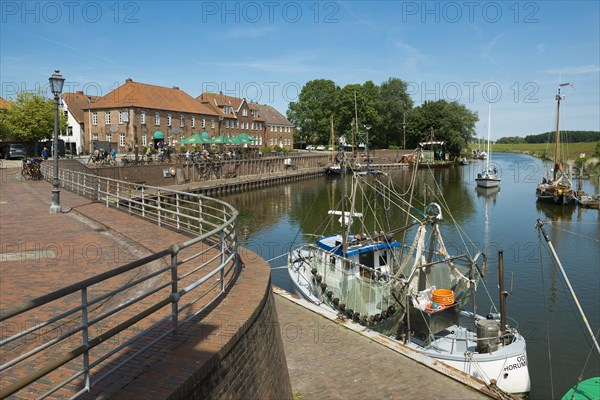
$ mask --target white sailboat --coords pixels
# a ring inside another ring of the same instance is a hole
[[[485,164],[483,169],[481,173],[478,173],[476,180],[477,186],[481,187],[486,188],[498,187],[501,180],[498,175],[495,167],[490,168],[491,156],[491,149],[490,145],[491,137],[491,102],[488,102],[488,121],[487,144],[487,155]]]
[[[343,194],[339,209],[328,212],[341,223],[341,233],[324,235],[313,243],[307,243],[290,252],[288,259],[288,271],[295,290],[307,300],[376,331],[396,339],[398,343],[483,380],[492,387],[508,393],[524,393],[530,390],[525,338],[513,328],[507,325],[502,300],[499,314],[491,314],[486,317],[478,315],[474,298],[479,277],[485,273],[487,259],[481,251],[472,257],[466,248],[463,254],[451,255],[445,245],[438,222],[442,219],[442,207],[433,203],[419,211],[393,190],[393,181],[386,181],[385,174],[375,176],[354,174],[349,195]],[[367,212],[380,209],[373,197],[381,198],[382,210],[397,207],[409,217],[405,226],[383,230],[380,212]],[[403,244],[394,239],[394,234],[416,230],[413,241]],[[366,210],[356,209],[368,191],[370,200]],[[473,306],[473,312],[463,309],[470,301]],[[378,227],[376,231],[371,231],[367,225]]]

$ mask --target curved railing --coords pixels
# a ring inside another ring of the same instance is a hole
[[[227,203],[204,196],[125,182],[60,168],[59,179],[62,188],[153,222],[160,226],[183,231],[193,238],[153,253],[146,251],[142,258],[6,310],[0,313],[1,334],[0,339],[0,399],[15,393],[42,398],[58,393],[70,397],[78,397],[126,363],[169,335],[177,332],[181,324],[191,319],[199,319],[202,313],[221,299],[238,274],[241,265],[236,234],[237,211]],[[52,177],[52,167],[44,166],[44,177]]]

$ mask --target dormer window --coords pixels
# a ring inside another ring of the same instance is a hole
[[[225,114],[232,114],[232,110],[233,111],[231,106],[224,106],[224,110],[223,110]]]
[[[242,115],[245,116],[249,115],[248,114],[247,111],[248,111],[245,107],[242,111]]]

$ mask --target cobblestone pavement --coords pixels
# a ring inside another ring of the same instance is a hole
[[[288,367],[293,390],[300,400],[324,399],[462,399],[484,399],[488,397],[402,355],[380,344],[345,327],[300,306],[276,294],[275,299]]]

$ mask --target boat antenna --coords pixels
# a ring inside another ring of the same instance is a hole
[[[548,235],[543,229],[543,225],[549,223],[538,219],[537,220],[536,227],[543,236],[549,247],[552,255],[565,281],[573,299],[580,313],[584,323],[591,337],[597,351],[600,356],[600,346],[597,341],[595,336],[590,326],[583,310],[573,289],[555,250]]]

